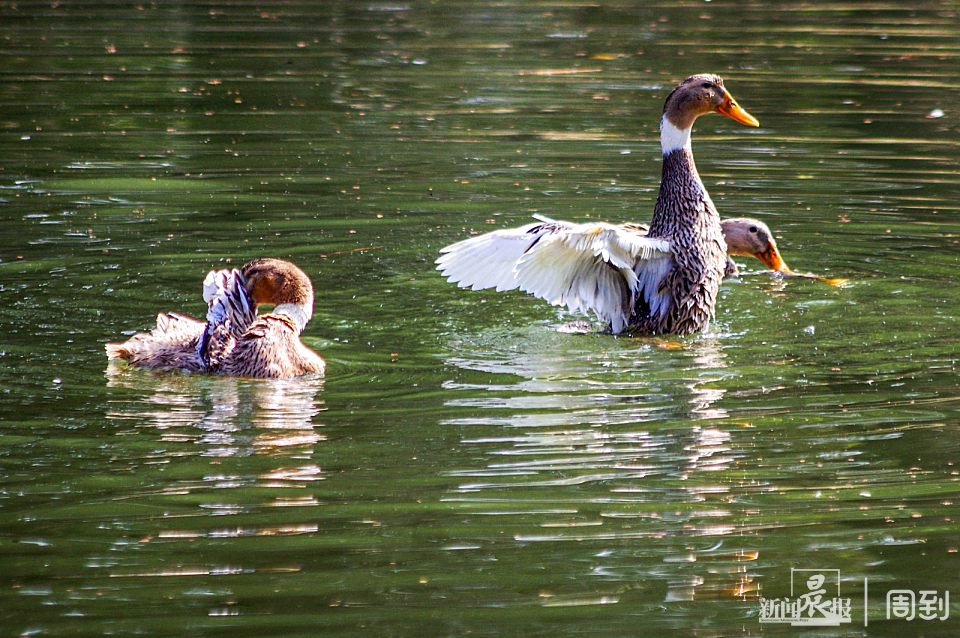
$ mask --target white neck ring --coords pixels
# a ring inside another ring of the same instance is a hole
[[[676,150],[684,149],[688,151],[692,149],[691,140],[691,128],[679,129],[664,115],[661,121],[661,144],[663,156],[666,156]]]
[[[312,315],[312,304],[289,304],[281,304],[276,306],[273,311],[274,314],[284,314],[294,320],[297,325],[300,333],[304,330]]]

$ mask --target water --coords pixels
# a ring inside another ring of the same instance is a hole
[[[842,596],[852,598],[852,622],[815,635],[956,636],[960,609],[945,621],[885,619],[885,594],[892,589],[960,591],[958,509],[958,206],[960,25],[954,3],[628,3],[443,2],[207,3],[202,5],[0,2],[0,420],[0,624],[4,635],[526,635],[798,635],[802,628],[759,623],[760,597],[790,596],[790,568],[840,569]],[[773,227],[792,268],[852,280],[845,289],[810,280],[778,280],[741,259],[744,276],[724,285],[712,332],[692,339],[639,339],[557,333],[570,316],[522,295],[459,291],[431,270],[439,248],[472,232],[525,223],[533,212],[571,220],[649,221],[659,179],[658,121],[663,98],[677,80],[700,70],[721,72],[734,95],[763,125],[752,130],[715,116],[699,120],[693,137],[700,170],[722,214],[759,216]],[[319,301],[304,340],[330,361],[325,381],[266,382],[150,373],[106,365],[102,344],[150,326],[159,310],[201,314],[200,283],[207,269],[266,255],[292,259],[312,275]],[[863,628],[863,578],[869,579],[869,627]]]

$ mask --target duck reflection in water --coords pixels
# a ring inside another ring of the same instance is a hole
[[[588,421],[592,426],[613,423],[639,423],[667,418],[720,419],[727,417],[727,411],[719,404],[727,390],[713,385],[727,376],[723,370],[728,366],[721,339],[707,336],[688,341],[677,341],[658,338],[641,341],[618,341],[618,349],[611,349],[608,341],[595,348],[598,338],[589,336],[565,337],[533,326],[505,334],[500,330],[476,337],[458,336],[449,348],[452,353],[446,360],[447,365],[465,370],[520,377],[516,383],[505,384],[502,377],[491,384],[470,384],[464,387],[486,390],[483,394],[467,400],[472,406],[493,408],[518,407],[538,408],[536,412],[520,413],[510,420],[510,425],[538,427],[563,426],[592,414]],[[448,381],[447,388],[460,388],[460,384]]]
[[[118,397],[106,415],[109,419],[132,424],[136,427],[152,427],[160,431],[162,441],[179,442],[194,441],[203,444],[203,456],[245,456],[257,454],[273,454],[292,447],[311,446],[326,439],[317,429],[322,426],[315,418],[326,409],[321,394],[324,382],[321,377],[304,377],[293,380],[261,380],[193,375],[145,374],[111,361],[105,372],[108,387],[125,389],[138,393],[127,400]],[[199,430],[199,437],[193,430]]]
[[[486,335],[480,342],[466,343],[460,336],[447,363],[465,372],[465,383],[450,381],[444,386],[457,395],[446,402],[463,416],[446,421],[464,432],[461,446],[473,452],[459,458],[472,460],[448,471],[459,483],[451,499],[501,503],[504,511],[529,509],[531,503],[562,503],[562,511],[543,513],[536,528],[518,526],[517,541],[529,543],[611,542],[645,539],[664,552],[666,601],[742,597],[752,585],[740,568],[755,552],[731,552],[721,539],[740,531],[743,525],[726,504],[729,491],[728,475],[745,453],[736,447],[730,415],[723,405],[725,380],[730,376],[723,338],[707,336],[684,342],[662,340],[618,341],[616,350],[602,337],[569,337],[531,327],[512,335]],[[597,559],[597,570],[613,574],[629,573],[631,562],[617,549]],[[478,372],[495,374],[488,383],[478,382]],[[699,560],[711,565],[709,570],[695,568]]]

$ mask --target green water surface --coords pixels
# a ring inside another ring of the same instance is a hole
[[[389,0],[142,2],[0,0],[0,636],[955,636],[960,634],[960,329],[960,19],[956,2],[529,1]],[[715,325],[702,337],[653,339],[563,334],[556,327],[576,317],[521,294],[458,290],[432,270],[439,248],[476,232],[524,224],[534,212],[570,220],[649,221],[659,182],[658,124],[664,97],[683,76],[715,71],[762,126],[753,130],[716,116],[701,118],[693,135],[698,166],[722,216],[758,216],[772,227],[792,268],[851,280],[848,287],[770,276],[758,262],[741,260],[742,277],[723,283]],[[273,382],[154,373],[107,365],[103,344],[149,328],[160,310],[203,315],[200,284],[206,271],[262,255],[291,259],[311,275],[317,292],[316,311],[303,339],[329,359],[327,379]],[[852,601],[851,623],[821,630],[760,623],[760,598],[790,597],[791,569],[839,569],[841,595]],[[891,589],[950,591],[946,620],[887,620],[884,598]]]

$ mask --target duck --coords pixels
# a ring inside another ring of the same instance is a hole
[[[520,288],[519,279],[502,275],[509,269],[516,269],[520,260],[546,235],[554,234],[567,236],[559,241],[577,242],[577,235],[587,235],[598,232],[598,224],[579,224],[554,220],[536,213],[535,217],[539,222],[518,228],[498,230],[445,247],[443,256],[437,260],[440,268],[449,280],[464,288],[469,287],[475,290],[495,287],[499,291]],[[756,258],[774,272],[784,276],[811,277],[831,282],[821,277],[792,271],[787,265],[780,252],[772,232],[765,223],[757,219],[744,217],[721,220],[721,227],[727,251],[724,278],[740,276],[739,268],[731,257],[748,256]],[[650,229],[647,225],[628,222],[615,227],[618,234],[645,237]],[[486,259],[485,263],[469,257],[446,257],[463,251],[478,252],[477,259]],[[575,311],[596,310],[589,305],[573,304],[570,308]],[[611,331],[618,316],[614,312],[605,330]],[[581,258],[592,258],[592,248],[581,254]],[[491,272],[477,273],[480,262]],[[495,260],[490,260],[490,253],[498,253]],[[497,248],[489,248],[490,243],[500,244]],[[569,304],[570,298],[555,305]],[[605,318],[603,312],[597,312],[601,319]],[[615,290],[620,282],[613,281]]]
[[[699,175],[693,157],[691,133],[695,121],[701,116],[715,112],[746,126],[757,127],[760,122],[738,104],[717,74],[696,74],[685,79],[670,92],[665,101],[660,124],[660,138],[663,161],[660,187],[651,222],[646,232],[605,222],[575,223],[542,219],[517,229],[500,229],[443,247],[435,265],[444,277],[463,288],[507,290],[518,289],[576,312],[593,312],[612,334],[663,335],[687,335],[705,331],[713,319],[720,283],[728,269],[728,250],[718,212]],[[765,248],[753,255],[768,254]]]
[[[727,260],[724,274],[724,278],[737,277],[740,273],[739,268],[732,258],[736,256],[755,257],[772,271],[787,276],[799,275],[787,266],[779,250],[772,232],[766,224],[758,219],[745,217],[721,219],[721,228],[727,253]],[[650,226],[628,222],[620,225],[624,230],[646,235]],[[549,221],[545,216],[533,215],[543,221]]]
[[[769,227],[763,222],[757,219],[744,217],[723,219],[720,225],[727,251],[727,263],[724,274],[725,277],[735,277],[739,275],[739,268],[732,258],[736,256],[753,257],[757,259],[773,272],[785,275],[791,275],[795,273],[788,267],[779,251],[776,241]]]
[[[206,320],[202,321],[176,312],[160,313],[152,330],[134,335],[122,343],[109,343],[104,346],[109,360],[125,360],[131,366],[163,371],[203,372],[227,376],[266,378],[291,378],[310,374],[323,375],[326,367],[325,359],[300,341],[300,335],[312,317],[314,302],[313,286],[308,276],[291,262],[274,258],[259,258],[247,262],[239,269],[211,270],[203,281],[203,297],[208,305]],[[273,312],[260,315],[256,310],[264,304],[274,305]]]

